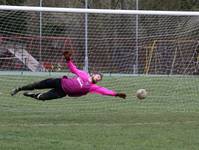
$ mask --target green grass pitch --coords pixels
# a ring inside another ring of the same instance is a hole
[[[48,150],[59,150],[63,149],[74,150],[198,150],[199,146],[199,79],[196,77],[105,77],[101,85],[114,89],[118,91],[127,93],[127,99],[125,100],[113,97],[104,97],[97,95],[89,95],[78,98],[71,98],[67,97],[62,99],[44,102],[35,101],[25,97],[20,93],[14,97],[9,96],[10,89],[19,85],[42,79],[42,77],[18,76],[0,76],[0,150],[33,150],[37,149]],[[133,94],[138,88],[146,88],[149,93],[148,97],[142,101],[138,100]]]

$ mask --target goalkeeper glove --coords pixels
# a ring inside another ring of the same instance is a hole
[[[118,93],[114,96],[119,97],[125,99],[126,98],[126,94],[124,93]]]
[[[63,54],[64,56],[67,61],[70,61],[72,55],[72,51],[65,51]]]

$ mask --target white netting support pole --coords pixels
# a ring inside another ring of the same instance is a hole
[[[139,45],[138,41],[139,37],[138,38],[139,35],[138,34],[139,30],[138,32],[139,28],[139,21],[138,17],[139,17],[137,13],[136,16],[136,57],[134,70],[134,74],[138,74],[138,64],[139,66],[138,62],[139,52],[138,43]],[[138,0],[136,0],[136,10],[139,10]]]
[[[40,54],[39,58],[40,64],[42,60],[41,54],[42,52],[42,12],[39,12],[40,14],[39,13],[40,17],[40,23],[39,21],[40,26],[39,33],[40,31],[39,35],[40,33],[40,43],[38,44],[40,44],[39,48],[40,46],[39,56]],[[42,7],[42,2],[43,4],[42,0],[40,0],[40,7]]]
[[[89,14],[85,13],[85,58],[84,62],[85,60],[84,65],[84,70],[88,72],[88,15]],[[88,7],[88,0],[85,0],[85,9],[89,8]]]
[[[157,11],[139,10],[121,10],[103,9],[91,9],[73,8],[63,8],[45,7],[38,7],[20,6],[14,6],[0,5],[0,10],[6,10],[31,11],[36,11],[41,12],[39,11],[48,12],[60,12],[77,13],[88,13],[105,14],[132,14],[137,15],[135,14],[142,15],[159,15],[176,16],[199,16],[199,11]]]

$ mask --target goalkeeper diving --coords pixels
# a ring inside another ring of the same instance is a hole
[[[77,69],[71,58],[73,52],[69,51],[65,51],[63,54],[66,60],[67,65],[70,71],[71,72],[77,76],[70,78],[69,79],[66,75],[60,78],[51,78],[47,79],[37,82],[20,87],[16,88],[11,91],[11,95],[13,96],[19,92],[22,91],[27,91],[22,94],[25,96],[33,98],[37,100],[45,101],[46,100],[51,100],[64,97],[66,96],[73,97],[77,97],[85,95],[89,93],[101,94],[102,95],[112,96],[119,97],[125,99],[127,94],[123,93],[118,93],[113,90],[110,90],[104,87],[96,85],[97,82],[101,81],[103,76],[99,73],[95,73],[91,75],[88,73],[82,70]],[[50,89],[49,91],[42,93],[34,93],[29,90],[34,90],[36,89]]]

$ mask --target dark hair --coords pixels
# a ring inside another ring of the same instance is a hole
[[[103,74],[99,72],[93,72],[91,75],[97,74],[100,75],[102,81],[103,75]]]
[[[96,73],[99,74],[101,77],[101,81],[103,78],[103,74],[101,73]]]

